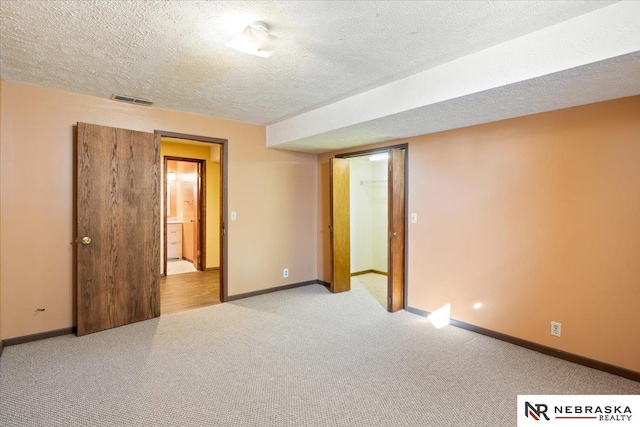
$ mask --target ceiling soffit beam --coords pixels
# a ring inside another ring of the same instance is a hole
[[[640,17],[640,2],[623,1],[506,42],[328,105],[267,126],[267,146],[273,148],[286,145],[288,149],[294,149],[292,142],[336,130],[402,113],[445,101],[536,78],[580,66],[635,52],[640,51],[640,26],[636,25]]]

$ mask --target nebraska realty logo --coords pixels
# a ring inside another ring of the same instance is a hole
[[[580,426],[605,425],[640,426],[640,395],[518,395],[517,401],[518,407],[518,427],[535,425],[540,426],[563,426],[567,427]]]

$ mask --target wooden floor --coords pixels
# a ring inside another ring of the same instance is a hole
[[[172,275],[160,278],[161,298],[161,314],[167,314],[211,305],[220,303],[219,294],[220,286],[219,271],[214,271],[196,272]]]

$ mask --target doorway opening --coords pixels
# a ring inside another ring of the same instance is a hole
[[[356,283],[367,291],[383,307],[392,312],[405,308],[406,268],[406,166],[407,144],[340,155],[331,160],[331,239],[332,279],[330,288],[332,292],[349,291],[352,283]]]
[[[388,298],[387,280],[388,266],[388,165],[388,156],[378,154],[357,156],[349,158],[350,198],[350,269],[352,285],[357,282],[386,310]]]
[[[226,202],[226,140],[157,131],[160,135],[161,176],[160,249],[161,278],[160,283],[161,315],[216,304],[224,301],[226,294],[226,243],[224,225]]]
[[[165,184],[164,188],[165,200],[166,231],[163,245],[164,251],[164,271],[167,276],[205,270],[206,250],[206,204],[206,160],[178,157],[164,155],[164,176]]]

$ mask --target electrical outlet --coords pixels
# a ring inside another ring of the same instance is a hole
[[[289,270],[288,268],[284,268],[283,271],[283,276],[284,278],[288,278],[289,276]]]
[[[561,323],[553,321],[551,321],[551,335],[558,337],[561,337],[561,330],[562,326]]]

